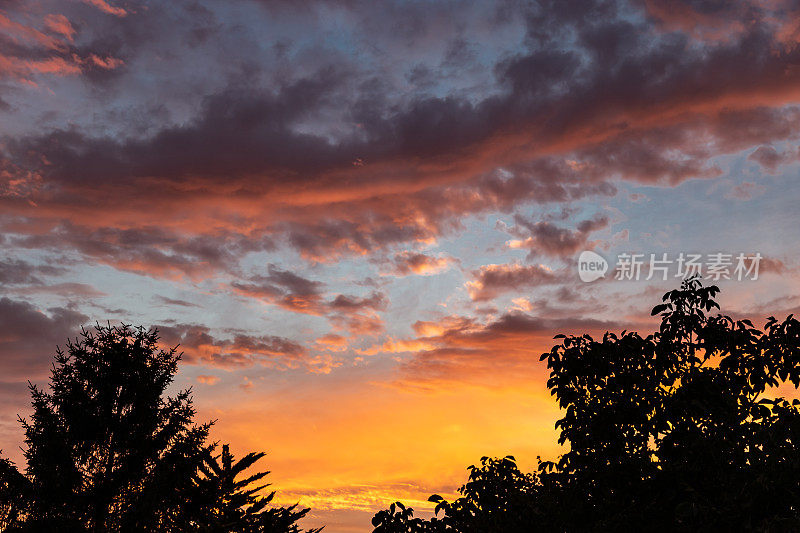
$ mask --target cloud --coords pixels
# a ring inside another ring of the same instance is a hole
[[[331,298],[325,292],[325,284],[311,280],[290,272],[282,270],[274,265],[269,265],[267,276],[252,276],[248,282],[233,281],[231,285],[235,292],[242,296],[256,299],[298,313],[321,316],[326,316],[337,329],[346,331],[353,335],[373,335],[383,331],[384,324],[377,312],[386,310],[388,303],[385,294],[375,291],[365,296],[339,294]]]
[[[746,181],[732,187],[729,191],[725,193],[725,198],[740,200],[744,201],[752,199],[754,197],[762,195],[765,192],[766,186],[747,181]]]
[[[542,221],[534,222],[520,215],[515,215],[514,219],[518,227],[511,228],[509,232],[518,238],[508,242],[508,247],[528,249],[530,252],[529,256],[534,257],[543,255],[563,258],[572,256],[582,250],[594,248],[598,243],[589,241],[590,235],[594,232],[609,226],[610,220],[606,215],[596,215],[595,217],[578,222],[574,230],[558,226],[549,221]]]
[[[649,201],[649,199],[645,194],[639,193],[631,193],[629,196],[629,200],[632,202],[636,203],[640,202]]]
[[[50,31],[61,35],[66,39],[71,42],[73,41],[77,31],[68,19],[64,15],[58,14],[49,14],[45,16],[44,20],[46,28]]]
[[[409,251],[404,251],[394,255],[393,261],[393,274],[399,276],[405,276],[410,274],[423,275],[431,275],[441,272],[449,267],[453,263],[457,261],[453,258],[445,255],[432,256],[421,253]]]
[[[334,333],[330,333],[317,338],[313,343],[322,349],[338,352],[346,350],[348,347],[348,341],[346,337]]]
[[[219,377],[211,375],[198,375],[196,379],[199,383],[209,385],[214,385],[219,382]]]
[[[513,311],[483,323],[471,317],[452,315],[433,321],[419,321],[414,324],[415,338],[388,342],[372,348],[364,353],[411,353],[401,362],[399,383],[408,387],[431,387],[442,384],[462,381],[494,386],[508,385],[517,380],[523,381],[541,378],[546,371],[539,362],[539,355],[551,347],[555,333],[576,334],[590,333],[594,335],[621,328],[619,324],[587,318],[572,318],[552,319],[542,318],[520,311]]]
[[[175,279],[186,277],[200,279],[212,273],[231,269],[244,252],[263,250],[270,243],[246,241],[240,236],[232,236],[222,233],[211,235],[187,235],[151,226],[123,229],[104,226],[93,229],[66,220],[54,225],[46,223],[41,231],[33,231],[21,236],[12,234],[11,242],[15,247],[31,249],[71,250],[79,252],[87,257],[121,270],[162,278]]]
[[[328,305],[329,309],[346,314],[352,314],[364,310],[373,310],[375,311],[384,310],[388,304],[385,295],[377,292],[373,292],[368,296],[359,298],[354,296],[340,295],[336,296]]]
[[[2,297],[0,301],[0,356],[2,360],[4,380],[24,381],[29,379],[33,381],[43,378],[47,373],[58,345],[63,347],[67,339],[74,337],[79,331],[79,327],[89,321],[87,316],[68,308],[56,307],[43,311],[38,309],[28,302]]]
[[[79,249],[116,267],[162,276],[206,276],[232,267],[252,247],[291,246],[310,261],[325,262],[428,242],[463,229],[463,218],[493,211],[512,211],[527,203],[557,202],[616,194],[615,180],[671,186],[692,178],[713,178],[723,172],[713,164],[713,157],[797,137],[796,72],[797,49],[787,45],[780,7],[723,10],[726,24],[746,15],[748,21],[723,40],[714,22],[717,12],[682,3],[672,19],[664,3],[586,3],[567,11],[555,4],[488,9],[476,4],[449,11],[437,35],[418,9],[410,16],[442,56],[432,63],[406,36],[390,30],[386,12],[358,2],[331,8],[361,19],[377,50],[410,72],[424,62],[438,90],[406,86],[404,70],[385,75],[370,68],[372,51],[359,48],[348,58],[321,44],[313,54],[293,43],[253,49],[244,26],[220,44],[227,51],[254,51],[253,64],[238,56],[239,73],[228,68],[231,56],[219,57],[204,41],[235,15],[220,7],[198,10],[164,6],[126,17],[90,17],[80,31],[92,36],[93,47],[80,49],[80,64],[56,54],[52,68],[73,65],[88,79],[91,68],[110,67],[134,87],[148,71],[156,92],[168,96],[173,77],[186,75],[177,65],[196,61],[193,49],[168,46],[181,39],[207,51],[205,68],[223,73],[214,85],[201,85],[181,118],[156,115],[144,134],[125,123],[111,121],[110,128],[68,127],[66,121],[11,139],[3,150],[8,183],[28,183],[34,175],[38,186],[16,186],[1,202],[6,213],[28,217],[25,231],[43,246]],[[451,54],[447,50],[468,50],[477,42],[457,26],[486,30],[497,39],[497,54]],[[184,247],[199,237],[219,243],[220,256],[198,261],[204,254]],[[119,245],[117,232],[153,233],[158,226],[163,240]],[[159,46],[175,51],[169,78],[152,69]],[[52,35],[16,28],[41,48],[54,38],[68,40],[51,19]],[[482,87],[472,95],[456,86],[439,86],[438,74],[457,71],[466,87]],[[523,25],[525,45],[503,39],[500,30]],[[276,9],[268,16],[295,23],[293,9]],[[546,224],[540,228],[540,247],[549,244]],[[568,48],[559,44],[564,35],[574,36]],[[258,69],[259,59],[276,69]],[[52,226],[67,217],[72,225]],[[287,47],[296,57],[286,62]]]
[[[267,276],[252,276],[248,282],[233,281],[231,285],[235,291],[241,295],[257,299],[280,306],[290,311],[308,314],[319,315],[326,313],[326,306],[323,302],[322,290],[325,284],[307,279],[288,271],[282,270],[274,265],[269,265]]]
[[[183,362],[190,364],[229,369],[250,367],[256,364],[278,369],[287,369],[303,367],[313,371],[329,371],[328,366],[321,366],[316,363],[303,345],[283,337],[271,335],[262,335],[258,336],[236,333],[228,337],[222,338],[215,336],[209,327],[196,324],[157,325],[161,344],[167,348],[179,346],[179,351],[183,352]]]
[[[68,297],[78,297],[88,299],[93,299],[108,295],[88,284],[72,282],[64,282],[47,285],[33,285],[14,289],[13,292],[17,294],[27,295],[44,294],[50,294]]]
[[[159,295],[154,296],[154,300],[162,304],[170,306],[187,307],[192,307],[197,308],[201,307],[200,305],[187,301],[179,299],[175,299]]]
[[[40,285],[44,283],[39,276],[52,276],[62,274],[67,271],[65,268],[46,265],[33,264],[23,260],[10,258],[4,260],[0,258],[0,284],[5,285],[12,285],[31,284]]]
[[[97,8],[105,13],[116,16],[121,17],[125,16],[129,13],[125,9],[118,7],[113,6],[104,0],[83,0],[84,2]]]
[[[353,337],[372,336],[380,334],[384,332],[385,328],[384,320],[374,311],[370,310],[363,312],[354,312],[329,316],[330,320],[336,330],[346,332]]]
[[[762,257],[759,263],[759,271],[762,273],[766,273],[783,274],[791,272],[796,269],[788,265],[783,261],[779,259],[771,257]]]
[[[795,151],[795,153],[788,152],[779,153],[773,146],[760,146],[748,156],[747,160],[755,161],[764,169],[771,174],[776,174],[780,166],[798,160],[798,155],[800,152]]]
[[[555,271],[544,265],[524,265],[517,263],[512,264],[496,264],[484,265],[471,273],[475,280],[467,282],[466,287],[472,300],[479,302],[490,300],[508,291],[521,291],[535,287],[556,284],[564,281],[563,272]]]
[[[42,17],[39,10],[32,9],[26,12],[24,4],[18,8],[20,12],[15,13],[11,4],[12,12],[0,6],[0,28],[3,32],[0,42],[0,81],[9,81],[29,87],[38,87],[40,82],[50,77],[79,76],[96,67],[108,70],[116,69],[123,63],[121,59],[108,55],[103,55],[82,49],[74,44],[78,31],[64,14],[46,14]]]

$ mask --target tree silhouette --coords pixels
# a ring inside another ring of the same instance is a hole
[[[20,419],[25,435],[27,467],[23,476],[7,459],[0,462],[0,515],[8,531],[120,532],[135,531],[299,531],[294,522],[308,511],[293,508],[264,510],[272,498],[257,497],[258,488],[247,489],[248,482],[262,479],[267,473],[257,474],[240,482],[216,482],[241,473],[263,454],[250,454],[233,469],[230,454],[224,448],[222,478],[216,475],[213,444],[206,444],[211,423],[195,424],[191,390],[183,390],[170,397],[165,394],[175,375],[180,356],[175,349],[159,349],[157,331],[126,326],[98,326],[92,331],[82,331],[81,337],[67,343],[66,351],[57,349],[48,391],[30,384],[33,412],[30,420]],[[233,523],[208,521],[218,510],[222,501],[225,518],[239,513],[250,518],[263,515],[259,528],[254,518]],[[258,513],[238,507],[257,507]]]
[[[15,467],[8,459],[0,458],[0,531],[4,531],[9,530],[19,524],[19,520],[26,514],[29,500],[29,495],[30,485],[28,481]]]
[[[435,516],[428,520],[413,517],[413,509],[406,507],[400,502],[390,505],[389,509],[377,513],[372,520],[375,533],[432,533],[459,532],[480,533],[500,531],[507,533],[528,533],[533,530],[554,530],[554,517],[552,511],[556,496],[549,481],[540,479],[537,473],[524,473],[520,471],[513,456],[501,458],[481,457],[480,466],[473,465],[468,468],[470,472],[467,483],[457,490],[462,496],[451,503],[438,495],[430,496],[429,501],[436,503]]]
[[[204,532],[217,532],[266,533],[279,532],[296,533],[300,531],[296,522],[308,513],[310,509],[298,509],[296,505],[288,507],[268,507],[276,493],[272,491],[264,497],[259,494],[270,484],[259,484],[270,473],[265,471],[248,475],[241,479],[236,479],[266,455],[262,452],[250,452],[236,462],[227,445],[223,445],[221,455],[213,456],[210,449],[200,468],[197,482],[204,511],[202,522],[198,529]],[[321,529],[309,529],[307,533],[318,533]]]
[[[555,426],[560,430],[559,442],[570,447],[556,462],[541,462],[535,475],[522,476],[512,459],[484,460],[482,470],[471,466],[470,482],[461,489],[461,497],[450,503],[435,495],[437,518],[411,523],[411,509],[383,511],[374,516],[375,531],[407,532],[416,531],[525,531],[535,527],[542,531],[668,531],[725,530],[794,531],[800,528],[800,401],[777,398],[775,387],[785,383],[800,386],[800,322],[791,316],[781,322],[770,316],[763,332],[749,321],[718,314],[712,317],[718,287],[703,287],[698,279],[689,279],[679,289],[667,292],[651,313],[661,317],[660,330],[644,338],[635,332],[606,333],[600,341],[588,336],[556,336],[562,341],[542,356],[550,371],[547,385],[565,413]]]
[[[437,518],[433,518],[429,521],[413,517],[413,509],[406,507],[400,502],[395,502],[390,505],[388,510],[379,511],[371,520],[374,527],[373,533],[431,533],[445,530],[444,529]]]

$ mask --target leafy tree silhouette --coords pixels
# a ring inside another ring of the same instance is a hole
[[[174,379],[180,357],[175,348],[167,351],[158,348],[158,332],[126,326],[97,326],[91,331],[83,330],[80,337],[67,343],[67,352],[57,349],[48,391],[30,385],[33,413],[29,421],[20,418],[25,434],[27,468],[23,476],[7,459],[0,462],[0,514],[4,531],[52,531],[69,532],[186,531],[299,532],[295,522],[309,511],[292,508],[265,509],[273,495],[263,498],[247,485],[263,478],[267,473],[258,473],[238,482],[233,479],[264,455],[251,453],[235,465],[225,446],[221,467],[212,455],[215,445],[206,443],[211,423],[193,424],[195,414],[190,389],[177,392],[174,397],[164,395]]]
[[[461,497],[450,503],[438,495],[432,495],[428,500],[436,503],[435,516],[428,520],[413,517],[413,509],[406,507],[400,502],[390,505],[389,509],[377,513],[372,520],[375,533],[439,533],[459,531],[474,532],[528,533],[533,530],[547,530],[553,523],[552,508],[556,501],[548,481],[539,479],[538,473],[527,474],[520,471],[513,456],[501,458],[481,457],[480,466],[473,465],[468,468],[470,472],[467,483],[458,489]]]
[[[457,531],[462,532],[516,531],[691,531],[704,530],[800,531],[800,401],[777,398],[775,387],[785,383],[800,386],[800,322],[791,316],[781,322],[770,316],[763,332],[748,321],[710,313],[719,307],[714,298],[720,290],[715,286],[704,287],[697,278],[686,280],[679,289],[669,291],[651,313],[661,317],[660,330],[644,338],[635,332],[606,333],[600,341],[588,336],[556,336],[562,341],[542,356],[550,371],[547,385],[565,413],[555,426],[560,430],[559,442],[570,446],[557,462],[540,462],[536,474],[520,474],[513,459],[482,459],[482,468],[471,467],[470,479],[453,503],[432,495],[437,517],[430,520],[414,519],[412,510],[395,506],[374,516],[375,532]]]

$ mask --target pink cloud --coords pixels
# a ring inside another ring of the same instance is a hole
[[[113,6],[104,0],[82,0],[86,3],[95,7],[108,14],[113,15],[120,17],[125,17],[128,13],[125,9],[118,7]]]

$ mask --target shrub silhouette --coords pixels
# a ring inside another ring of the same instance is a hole
[[[715,286],[703,287],[699,279],[689,279],[679,289],[667,292],[651,314],[661,316],[660,330],[644,338],[634,332],[606,333],[600,341],[588,336],[556,336],[561,342],[541,357],[550,370],[547,385],[565,414],[555,425],[560,431],[559,443],[569,443],[569,450],[555,462],[540,462],[536,474],[522,475],[512,458],[482,460],[482,467],[470,467],[469,482],[459,490],[461,496],[451,503],[434,494],[436,517],[429,520],[414,519],[412,509],[395,506],[374,516],[375,532],[610,531],[691,531],[704,530],[800,531],[800,401],[775,397],[775,387],[785,383],[800,386],[800,322],[791,316],[781,322],[770,316],[763,332],[748,321],[710,313],[719,307],[714,298],[720,290]]]
[[[172,397],[164,395],[175,375],[180,357],[175,348],[166,352],[158,347],[158,332],[126,326],[99,326],[57,350],[48,391],[30,384],[33,412],[30,420],[21,420],[25,435],[27,467],[23,476],[8,460],[0,460],[0,526],[7,531],[112,532],[140,531],[299,532],[296,521],[309,511],[294,507],[266,509],[274,494],[261,498],[257,493],[262,487],[249,487],[251,482],[260,481],[267,473],[258,473],[236,482],[235,478],[264,455],[253,452],[234,464],[226,445],[223,449],[221,466],[213,454],[216,445],[206,443],[211,423],[193,424],[195,413],[190,390],[179,391]]]

